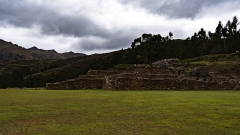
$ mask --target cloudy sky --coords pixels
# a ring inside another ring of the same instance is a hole
[[[66,52],[70,51],[88,54],[108,52],[130,47],[132,41],[144,33],[160,34],[166,37],[170,31],[173,32],[174,38],[179,38],[184,39],[203,28],[207,31],[214,31],[220,20],[225,25],[228,20],[232,20],[233,16],[240,18],[240,0],[0,0],[0,39],[11,42],[20,46],[27,48],[34,46],[45,50],[54,49],[59,52]]]

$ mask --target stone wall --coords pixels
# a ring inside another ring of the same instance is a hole
[[[233,77],[225,76],[210,76],[206,69],[200,69],[202,68],[193,69],[190,73],[188,77],[184,71],[184,67],[179,63],[178,66],[170,67],[158,66],[152,65],[154,66],[136,66],[132,67],[125,72],[124,73],[110,76],[105,76],[103,85],[103,89],[110,90],[223,90],[240,89],[239,85],[240,79],[238,76],[231,76]]]
[[[104,83],[103,88],[107,90],[229,90],[238,89],[240,88],[238,84],[240,83],[239,79],[234,79],[224,78],[226,79],[218,78],[214,78],[216,79],[210,78],[160,78],[133,78],[117,77],[109,78],[111,77],[106,77]],[[231,81],[226,81],[229,80]]]
[[[117,90],[225,90],[240,89],[240,82],[239,73],[233,70],[231,76],[226,75],[222,76],[218,73],[213,71],[209,72],[204,68],[185,69],[185,66],[180,63],[178,59],[171,59],[157,62],[152,65],[135,65],[130,67],[123,72],[118,72],[110,71],[112,72],[97,70],[89,70],[88,75],[82,75],[77,78],[56,83],[50,83],[46,84],[46,88],[55,90],[58,89],[60,90],[67,89],[71,90],[76,89],[94,89]],[[185,73],[186,70],[189,73]]]
[[[160,60],[156,62],[152,63],[152,65],[163,67],[166,67],[170,65],[171,64],[176,63],[180,63],[179,59],[175,58],[168,58],[170,59],[166,59]]]
[[[81,77],[73,79],[60,82],[54,83],[48,83],[46,84],[46,88],[50,90],[69,90],[86,89],[102,89],[102,85],[104,80],[103,76],[81,76]]]
[[[90,69],[87,74],[88,75],[112,75],[122,73],[119,71],[111,71],[97,70],[92,70]]]

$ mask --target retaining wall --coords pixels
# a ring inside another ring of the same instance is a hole
[[[100,71],[95,72],[91,71],[86,75],[82,75],[77,78],[60,82],[54,83],[47,83],[46,86],[47,89],[58,90],[63,90],[86,89],[95,89],[118,90],[225,90],[240,89],[240,79],[234,70],[232,76],[221,76],[214,72],[209,73],[204,76],[198,77],[200,76],[187,76],[184,71],[184,67],[180,64],[174,67],[152,66],[140,65],[135,65],[129,68],[125,71],[121,73],[117,72],[111,72],[107,73],[106,71]]]

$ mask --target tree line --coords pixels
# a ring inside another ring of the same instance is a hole
[[[231,53],[235,52],[240,49],[240,30],[236,28],[239,24],[238,19],[235,15],[232,20],[228,20],[225,27],[220,20],[214,32],[206,32],[203,27],[197,32],[195,32],[192,36],[185,39],[173,39],[173,33],[171,32],[165,37],[159,34],[154,35],[145,33],[142,36],[135,39],[133,41],[128,49],[115,52],[116,59],[113,57],[114,61],[119,61],[122,63],[151,63],[158,60],[168,58],[175,58],[184,59],[196,57],[204,55],[213,54]]]

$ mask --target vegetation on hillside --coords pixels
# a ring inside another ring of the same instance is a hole
[[[133,40],[131,47],[117,51],[105,54],[96,54],[88,56],[78,57],[62,60],[40,60],[18,61],[0,64],[0,88],[16,87],[20,84],[26,87],[44,87],[46,83],[56,82],[77,77],[88,72],[89,69],[94,69],[96,70],[101,69],[105,70],[119,64],[149,64],[160,59],[171,58],[178,58],[182,60],[191,59],[193,58],[198,59],[216,56],[212,54],[226,54],[233,53],[240,50],[240,31],[237,27],[239,23],[236,15],[230,22],[230,19],[224,27],[220,20],[214,32],[206,32],[202,27],[199,32],[195,32],[193,36],[189,37],[184,40],[178,39],[173,39],[175,33],[169,32],[168,36],[165,37],[159,34],[155,35],[145,33],[140,37]],[[228,57],[224,57],[225,60],[233,60],[236,55],[228,55]],[[199,56],[201,58],[194,58]]]
[[[237,27],[239,23],[236,15],[231,22],[230,19],[224,27],[221,21],[220,21],[217,26],[214,33],[210,31],[207,33],[202,27],[199,32],[194,32],[193,36],[189,37],[184,40],[178,39],[173,39],[173,33],[169,31],[169,35],[165,37],[159,34],[155,35],[149,34],[144,34],[140,37],[135,39],[134,40],[131,45],[131,48],[127,49],[125,53],[118,53],[118,58],[122,58],[122,62],[127,63],[151,63],[160,59],[169,58],[174,58],[185,59],[192,58],[205,55],[214,54],[220,54],[233,53],[240,50],[240,31]]]
[[[80,56],[84,56],[85,54],[69,52],[63,53],[59,53],[54,50],[45,50],[39,49],[36,47],[34,47],[27,49],[11,43],[12,42],[7,42],[3,40],[0,39],[0,63],[4,62],[8,62],[16,60],[36,60],[55,59],[65,59]]]
[[[103,55],[82,56],[68,59],[60,60],[35,60],[15,61],[7,63],[1,64],[0,65],[0,88],[15,87],[19,87],[17,86],[22,85],[24,87],[45,87],[46,82],[55,82],[77,77],[82,74],[86,74],[89,69],[107,69],[110,67],[115,66],[109,61],[111,61],[110,56],[112,55],[106,54],[101,54]]]

